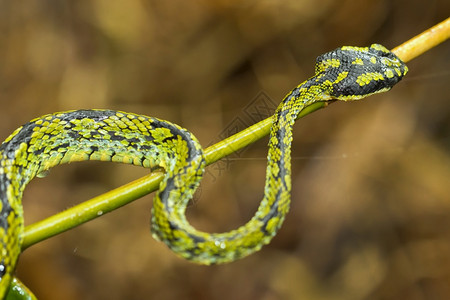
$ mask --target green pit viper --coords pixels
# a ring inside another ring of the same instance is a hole
[[[185,209],[203,175],[205,163],[202,147],[192,133],[170,122],[147,116],[110,110],[78,110],[49,114],[33,120],[19,128],[6,139],[0,147],[0,298],[3,299],[10,285],[17,260],[20,253],[24,225],[21,199],[25,187],[32,178],[54,166],[75,161],[96,160],[132,164],[148,168],[163,167],[166,172],[153,201],[151,224],[153,236],[164,243],[181,257],[202,264],[214,264],[230,262],[246,256],[258,250],[272,239],[282,225],[290,205],[291,175],[290,160],[293,125],[301,109],[315,102],[337,99],[347,101],[360,99],[375,93],[386,91],[399,82],[409,69],[395,54],[378,44],[374,44],[369,47],[358,47],[344,46],[318,57],[315,66],[315,75],[292,90],[283,100],[275,112],[270,133],[264,196],[254,216],[249,222],[235,230],[223,233],[209,233],[198,231],[189,224],[185,216]]]

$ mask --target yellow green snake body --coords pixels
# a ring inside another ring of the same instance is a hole
[[[148,168],[163,167],[166,173],[153,202],[151,228],[155,238],[165,243],[180,256],[200,264],[213,264],[229,262],[246,256],[258,250],[272,239],[282,224],[289,209],[291,184],[290,157],[293,125],[299,112],[305,107],[317,101],[340,100],[357,100],[374,93],[388,90],[404,76],[408,69],[400,59],[381,45],[374,44],[369,47],[342,47],[318,57],[315,75],[291,91],[284,99],[274,114],[270,135],[264,197],[252,219],[238,229],[223,233],[209,233],[198,231],[189,224],[185,216],[185,209],[203,175],[205,163],[202,147],[191,133],[175,124],[152,117],[110,110],[87,110],[69,111],[47,115],[33,120],[18,129],[4,141],[0,149],[0,299],[4,297],[9,287],[21,248],[22,234],[24,228],[21,198],[26,184],[36,175],[56,165],[76,161],[93,160],[110,161],[137,165]]]

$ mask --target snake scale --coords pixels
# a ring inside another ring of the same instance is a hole
[[[270,133],[264,196],[254,216],[249,222],[235,230],[223,233],[209,233],[198,231],[189,224],[185,216],[185,209],[203,175],[205,163],[202,147],[192,133],[175,124],[152,117],[110,110],[79,110],[50,114],[33,120],[19,128],[6,139],[0,147],[0,296],[3,299],[9,287],[20,251],[24,226],[21,198],[26,184],[38,174],[56,165],[76,161],[93,160],[108,161],[132,164],[148,168],[163,167],[166,172],[153,201],[151,224],[153,236],[164,243],[180,256],[200,264],[213,264],[229,262],[246,256],[258,250],[272,239],[280,227],[289,209],[291,184],[290,157],[293,125],[300,111],[305,107],[315,102],[335,99],[347,101],[360,99],[372,94],[388,90],[408,72],[406,65],[394,54],[379,44],[374,44],[369,47],[341,47],[318,57],[315,68],[315,75],[292,90],[283,100],[275,112]]]

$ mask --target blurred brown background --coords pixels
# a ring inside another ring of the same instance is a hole
[[[450,45],[448,41],[409,63],[410,72],[404,80],[390,92],[356,103],[338,103],[296,122],[294,143],[292,208],[283,227],[272,243],[248,258],[223,266],[198,266],[179,259],[162,244],[153,240],[149,232],[151,195],[114,212],[28,249],[21,257],[17,273],[40,299],[426,299],[450,299],[450,150],[449,62]],[[42,114],[82,108],[109,108],[145,114],[170,120],[191,130],[205,147],[266,114],[265,107],[274,107],[289,90],[313,74],[314,57],[342,45],[367,45],[376,42],[392,48],[449,16],[450,2],[443,0],[356,1],[337,0],[149,1],[4,1],[0,2],[0,138],[4,139],[18,126]],[[195,226],[208,231],[226,231],[241,225],[251,217],[262,197],[267,138],[209,168],[199,192],[188,210],[189,218]],[[55,168],[47,178],[34,180],[27,189],[24,202],[27,225],[145,174],[141,168],[89,162]]]

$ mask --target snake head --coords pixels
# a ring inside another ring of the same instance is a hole
[[[319,56],[316,61],[316,75],[327,79],[323,82],[330,86],[329,97],[340,100],[357,100],[372,94],[390,90],[397,82],[399,82],[408,71],[407,66],[393,53],[380,44],[373,44],[369,47],[360,47],[344,46]]]

